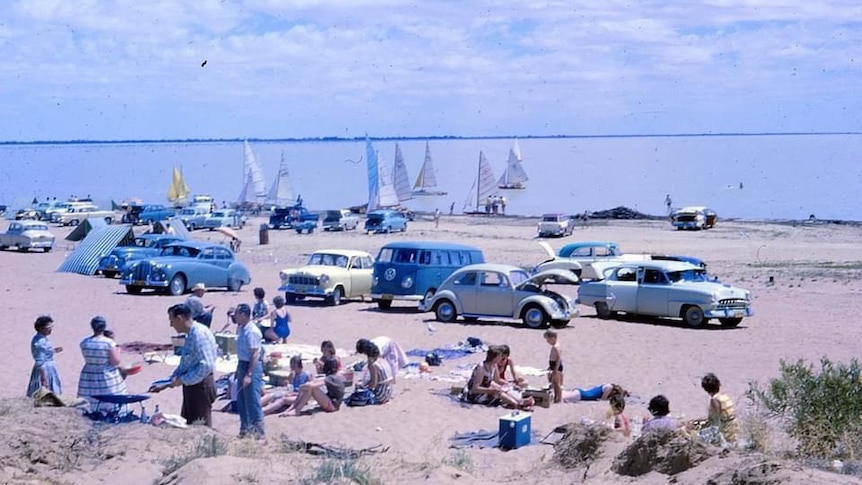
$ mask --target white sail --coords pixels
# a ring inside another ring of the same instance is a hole
[[[281,207],[287,206],[295,202],[295,195],[293,186],[290,177],[289,171],[285,162],[283,151],[282,154],[279,170],[266,199],[266,203]]]
[[[392,182],[399,202],[403,202],[412,198],[412,191],[410,185],[408,173],[406,164],[398,143],[396,143],[395,150],[395,155]]]
[[[513,146],[510,149],[506,168],[497,184],[499,188],[510,189],[519,189],[524,188],[524,184],[529,178],[522,165],[523,160],[521,156],[520,149],[516,139]]]
[[[244,142],[244,157],[243,174],[251,173],[253,182],[250,198],[249,202],[263,203],[267,196],[266,186],[263,171],[256,159],[256,157],[249,144],[246,139]]]
[[[253,173],[250,171],[248,171],[245,183],[237,199],[237,204],[241,206],[256,201],[253,194],[254,186],[254,182]]]
[[[480,151],[477,177],[474,181],[464,207],[464,211],[471,210],[479,211],[480,207],[484,207],[489,198],[497,193],[497,189],[496,178],[490,165],[483,153]]]
[[[428,142],[426,142],[425,158],[422,166],[413,188],[413,195],[446,195],[446,192],[434,190],[437,186],[436,174],[433,163]]]
[[[391,178],[388,171],[387,165],[379,159],[379,152],[377,155],[379,172],[378,177],[379,184],[377,206],[379,208],[399,206],[399,199],[394,186],[391,182]]]

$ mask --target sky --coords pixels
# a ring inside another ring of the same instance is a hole
[[[6,0],[0,16],[0,141],[355,137],[369,133],[375,136],[425,136],[596,135],[689,133],[862,132],[862,4],[857,0],[816,1],[782,0],[635,1],[399,0]]]

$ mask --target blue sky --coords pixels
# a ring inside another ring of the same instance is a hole
[[[800,2],[796,0],[627,1],[379,0],[150,0],[24,0],[5,3],[0,19],[0,140],[29,140],[359,136],[367,132],[375,136],[614,134],[862,131],[862,3],[852,0]]]

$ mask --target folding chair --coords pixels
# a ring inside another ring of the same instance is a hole
[[[141,413],[144,414],[144,408],[142,402],[150,398],[150,395],[134,394],[129,394],[125,395],[104,395],[90,396],[98,402],[97,406],[88,414],[91,419],[100,420],[116,423],[134,421],[141,418],[128,410],[128,404],[139,403],[141,407]],[[103,410],[102,405],[110,405],[110,410]]]

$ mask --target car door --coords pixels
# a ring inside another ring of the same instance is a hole
[[[670,291],[670,283],[663,271],[655,268],[646,268],[638,285],[637,296],[637,313],[645,315],[662,316],[667,316],[668,308],[668,302]]]
[[[511,317],[513,312],[513,298],[514,292],[512,288],[508,277],[504,274],[500,272],[487,270],[479,273],[476,297],[476,313],[484,315]]]
[[[197,278],[190,282],[191,285],[197,282],[202,282],[209,286],[218,287],[222,287],[226,285],[227,279],[227,269],[225,264],[216,258],[216,247],[208,247],[201,250],[198,256],[195,271]]]
[[[608,289],[607,293],[609,310],[617,312],[627,312],[632,313],[636,312],[637,306],[637,302],[638,280],[643,268],[636,268],[629,266],[624,266],[616,269],[613,273],[611,278],[607,281]]]
[[[477,304],[477,287],[478,273],[475,271],[465,271],[457,276],[453,281],[453,285],[451,289],[455,294],[461,305],[461,313],[474,314],[478,313]]]
[[[350,266],[348,269],[351,288],[347,292],[350,297],[370,294],[373,274],[373,262],[370,257],[364,256],[355,256],[351,258]]]

